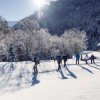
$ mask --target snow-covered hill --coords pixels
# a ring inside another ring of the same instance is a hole
[[[67,67],[65,68],[63,68],[63,63],[62,66],[62,71],[60,72],[56,72],[57,67],[57,63],[53,61],[41,61],[40,65],[38,66],[39,72],[39,74],[37,75],[32,75],[32,71],[34,63],[30,62],[15,62],[11,63],[7,62],[3,63],[0,63],[0,100],[43,100],[100,100],[100,61],[99,56],[100,58],[100,53],[98,52],[90,52],[89,55],[94,54],[98,59],[95,60],[96,63],[95,64],[91,64],[89,60],[87,66],[83,60],[82,62],[81,60],[80,65],[75,65],[75,59],[69,59],[67,63]]]

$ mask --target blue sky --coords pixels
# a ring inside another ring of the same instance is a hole
[[[7,20],[10,21],[17,21],[21,19],[34,13],[34,11],[35,7],[33,2],[31,1],[33,0],[0,0],[0,16],[1,16]]]

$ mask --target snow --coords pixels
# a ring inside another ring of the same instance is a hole
[[[97,46],[100,46],[100,43],[98,43]]]
[[[1,62],[0,65],[0,100],[43,100],[100,100],[100,59],[96,59],[95,61],[96,63],[91,65],[89,60],[87,66],[83,60],[82,62],[81,60],[80,65],[75,65],[75,59],[69,59],[67,63],[67,68],[63,68],[63,65],[62,68],[62,72],[56,72],[57,66],[57,62],[51,61],[41,61],[40,65],[38,66],[39,72],[39,74],[37,75],[32,75],[32,71],[34,63],[29,61],[30,62],[15,62],[11,63],[7,62]],[[93,52],[88,52],[89,56],[93,53],[96,57],[100,58],[100,53],[92,51]]]

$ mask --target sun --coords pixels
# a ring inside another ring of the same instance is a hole
[[[34,3],[38,9],[40,9],[46,5],[48,3],[46,1],[42,0],[34,0]]]

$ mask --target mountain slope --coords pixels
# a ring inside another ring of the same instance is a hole
[[[88,39],[88,49],[96,50],[97,43],[99,43],[100,41],[100,5],[100,0],[60,0],[56,1],[51,1],[50,5],[45,7],[45,8],[40,11],[43,13],[37,12],[30,16],[24,19],[20,22],[19,22],[13,27],[16,29],[20,29],[25,30],[30,29],[28,30],[33,30],[34,28],[32,23],[34,23],[34,20],[38,21],[38,22],[40,27],[47,28],[52,35],[56,34],[59,35],[63,34],[65,30],[68,30],[72,28],[77,28],[77,29],[86,31]],[[27,23],[26,19],[29,20],[27,26],[26,23],[24,27],[22,24],[23,21],[23,23],[25,22]],[[34,26],[38,27],[37,25]],[[42,16],[39,16],[40,15]]]
[[[21,30],[27,32],[27,31],[32,32],[35,30],[41,29],[40,28],[38,22],[38,21],[33,18],[34,19],[31,19],[28,17],[25,18],[17,22],[13,27],[15,30]]]
[[[100,0],[57,0],[59,1],[55,1],[51,2],[50,6],[49,6],[45,9],[43,10],[43,14],[44,14],[40,21],[39,22],[42,27],[45,27],[49,29],[50,33],[55,34],[56,34],[60,35],[64,33],[64,31],[72,28],[77,28],[81,30],[85,30],[87,32],[88,40],[89,38],[89,43],[88,45],[90,49],[94,49],[94,48],[99,41],[100,43],[100,5],[99,7],[100,3]]]

